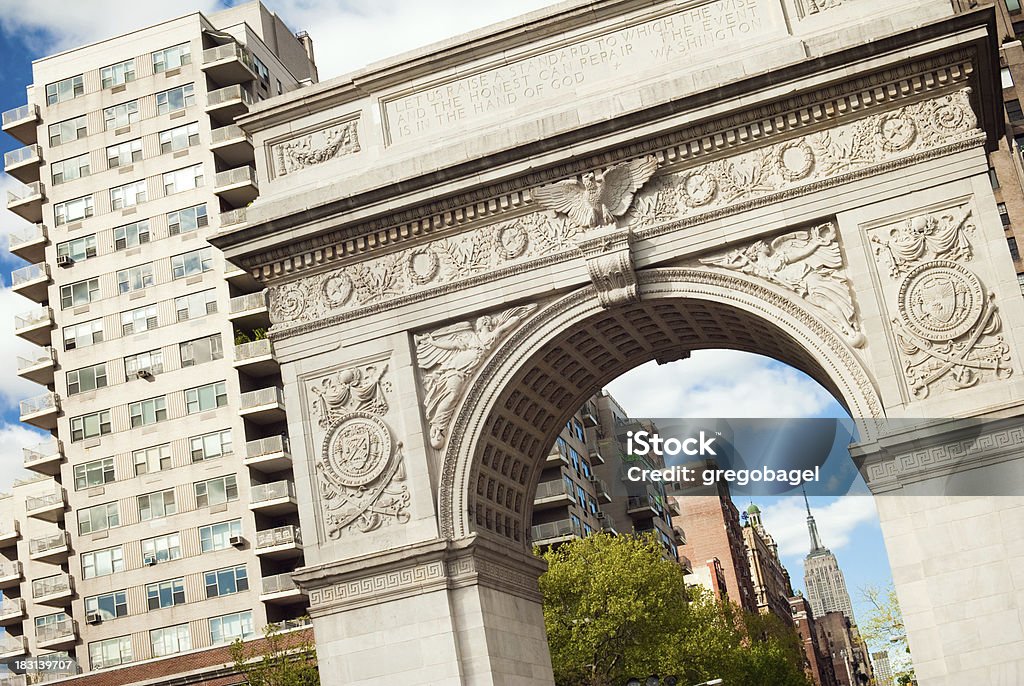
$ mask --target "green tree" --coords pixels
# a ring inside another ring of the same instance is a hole
[[[236,671],[245,677],[249,686],[319,686],[320,682],[316,659],[315,647],[309,631],[288,631],[280,624],[268,624],[264,629],[264,640],[260,642],[235,640],[230,647],[230,652]]]
[[[618,686],[631,676],[677,675],[683,684],[723,678],[726,684],[772,684],[776,686],[806,686],[808,682],[802,671],[803,656],[794,632],[780,623],[743,613],[736,606],[719,603],[710,593],[698,588],[686,589],[682,567],[662,557],[663,548],[654,536],[616,536],[600,533],[565,544],[544,554],[549,570],[540,578],[547,632],[556,681],[561,686]]]
[[[870,607],[866,620],[862,619],[860,630],[864,639],[876,649],[889,652],[893,671],[898,683],[900,678],[906,677],[905,682],[910,683],[914,676],[903,618],[895,588],[890,581],[887,587],[881,588],[871,585],[860,588],[860,596]]]

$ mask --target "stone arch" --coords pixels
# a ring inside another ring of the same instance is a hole
[[[473,381],[452,428],[442,467],[439,508],[442,536],[456,540],[475,532],[528,546],[533,493],[543,460],[565,422],[584,400],[617,376],[645,362],[685,351],[715,347],[765,354],[802,370],[831,392],[855,418],[883,418],[883,406],[870,374],[843,338],[797,300],[744,275],[685,268],[652,269],[638,274],[641,301],[612,309],[600,308],[593,286],[580,289],[545,306],[503,342]]]

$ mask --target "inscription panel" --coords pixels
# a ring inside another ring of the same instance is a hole
[[[473,74],[432,84],[382,101],[387,143],[403,141],[456,124],[460,125],[501,115],[526,105],[532,106],[553,99],[570,100],[578,89],[590,88],[606,80],[626,81],[643,72],[676,64],[709,61],[711,55],[786,34],[785,23],[778,0],[715,0],[708,3],[566,43],[558,47],[523,57],[498,67],[482,69]]]

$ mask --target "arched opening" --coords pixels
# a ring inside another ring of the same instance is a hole
[[[454,425],[443,465],[440,504],[442,533],[455,540],[473,533],[500,538],[522,548],[528,547],[533,498],[544,459],[565,422],[588,397],[622,373],[654,359],[675,359],[692,350],[722,348],[762,354],[801,370],[826,388],[854,417],[882,417],[882,406],[867,370],[843,338],[793,298],[744,277],[691,269],[660,269],[639,274],[641,301],[614,309],[601,309],[592,288],[588,287],[550,303],[504,341],[475,380]]]

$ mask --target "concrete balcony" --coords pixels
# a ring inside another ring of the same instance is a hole
[[[675,498],[667,497],[666,500],[666,504],[668,511],[671,516],[682,516],[682,511]]]
[[[2,112],[2,130],[24,144],[29,145],[37,142],[37,126],[40,121],[38,105],[27,104],[22,106]]]
[[[251,54],[248,49],[235,42],[203,50],[202,56],[201,69],[218,84],[238,84],[255,80],[257,76]]]
[[[51,341],[51,332],[55,327],[54,314],[52,308],[45,306],[21,315],[15,315],[15,335],[38,345],[48,345]]]
[[[584,426],[588,428],[596,427],[599,423],[599,416],[596,404],[588,400],[581,409],[581,413]]]
[[[5,633],[0,638],[0,660],[7,660],[27,654],[28,648],[27,636],[21,635],[14,635]]]
[[[264,287],[253,276],[248,270],[239,267],[229,262],[225,262],[225,266],[224,279],[233,286],[247,293],[253,292],[259,290]],[[225,226],[222,222],[221,226]]]
[[[30,540],[29,557],[32,560],[52,562],[61,562],[66,561],[70,553],[70,540],[67,531],[61,531],[54,534]]]
[[[22,580],[22,567],[21,562],[2,560],[0,563],[0,590],[6,589],[18,586]]]
[[[247,219],[246,207],[240,207],[220,214],[219,223],[221,227],[240,225],[246,223]]]
[[[42,219],[42,208],[45,197],[45,189],[42,183],[37,181],[26,185],[24,188],[16,190],[7,190],[7,209],[28,221],[34,223],[40,223]]]
[[[8,673],[0,677],[0,686],[29,686],[27,676],[23,674],[18,674]]]
[[[246,442],[245,449],[244,464],[257,471],[265,473],[272,473],[292,468],[289,442],[287,437],[278,435]]]
[[[227,203],[234,207],[246,206],[258,196],[259,192],[255,169],[249,166],[243,166],[220,172],[215,175],[214,184],[214,193]]]
[[[570,491],[563,479],[559,478],[560,479],[539,483],[534,498],[534,511],[566,506],[576,501],[574,494]]]
[[[63,607],[69,606],[74,595],[74,586],[73,579],[65,573],[55,575],[32,581],[32,599],[37,603]]]
[[[20,230],[11,232],[8,237],[9,245],[9,252],[18,256],[28,262],[36,263],[45,261],[45,247],[48,242],[48,230],[44,224],[38,223]]]
[[[257,531],[255,550],[257,555],[272,559],[283,559],[294,558],[302,555],[301,529],[297,526],[287,525],[267,530]]]
[[[246,343],[236,344],[233,365],[235,369],[252,377],[262,377],[280,372],[280,366],[276,359],[271,341],[267,339],[261,339]]]
[[[254,164],[254,151],[251,137],[238,126],[234,124],[213,129],[209,148],[227,167],[237,167]]]
[[[693,570],[692,561],[686,556],[678,553],[678,563],[683,569],[685,574],[692,574]]]
[[[258,424],[268,424],[282,421],[286,418],[284,398],[284,393],[282,389],[277,387],[271,387],[242,393],[240,397],[239,416]]]
[[[63,487],[52,493],[37,497],[32,497],[26,498],[26,514],[31,517],[55,523],[62,519],[66,505],[66,496]]]
[[[56,363],[56,354],[52,347],[48,346],[29,357],[17,356],[17,372],[18,376],[45,386],[53,385],[54,379],[54,371]]]
[[[569,518],[553,522],[531,526],[531,539],[534,544],[539,546],[544,545],[549,545],[564,542],[580,536],[580,533]]]
[[[23,448],[23,465],[26,469],[51,476],[59,475],[61,465],[64,461],[63,443],[59,440],[54,438],[29,448]]]
[[[612,497],[605,482],[601,479],[595,476],[589,477],[593,485],[599,500],[606,504],[612,502]]]
[[[45,430],[51,430],[56,428],[60,407],[59,399],[56,393],[48,392],[41,395],[21,401],[20,406],[20,421],[24,422]]]
[[[606,461],[602,454],[595,447],[591,447],[589,453],[589,458],[592,465],[603,465]]]
[[[267,293],[265,290],[230,298],[228,319],[233,322],[236,327],[245,329],[268,328],[270,324],[268,310]]]
[[[289,480],[283,480],[270,483],[251,486],[249,510],[263,514],[272,515],[279,515],[297,512],[297,501],[293,482]]]
[[[6,152],[4,156],[4,171],[9,175],[26,184],[40,181],[40,166],[42,162],[42,154],[39,146],[34,144]]]
[[[239,116],[248,112],[250,108],[254,103],[252,96],[240,85],[233,85],[208,92],[207,97],[207,105],[204,110],[214,122],[221,124],[230,124]]]
[[[35,631],[37,648],[48,649],[54,650],[75,645],[78,636],[77,623],[71,617],[57,622],[36,626]]]
[[[0,603],[0,626],[7,626],[21,622],[25,617],[25,603],[23,598],[4,598]]]
[[[637,496],[628,496],[626,513],[635,518],[644,519],[660,515],[661,509],[657,502],[651,494]]]
[[[0,550],[14,546],[16,546],[21,537],[19,520],[15,519],[0,522]]]
[[[567,466],[571,465],[570,461],[567,455],[561,452],[557,443],[552,446],[551,450],[545,460],[545,467],[551,467],[561,463]]]
[[[18,269],[12,272],[11,276],[12,282],[12,291],[41,304],[48,302],[48,288],[52,281],[49,263],[42,262]]]
[[[677,524],[673,524],[672,528],[673,532],[673,538],[674,542],[677,546],[686,545],[687,541],[685,531],[682,526]]]
[[[292,604],[305,602],[307,598],[305,593],[299,589],[292,578],[290,573],[284,573],[262,578],[262,587],[259,599],[263,602],[275,604]]]

